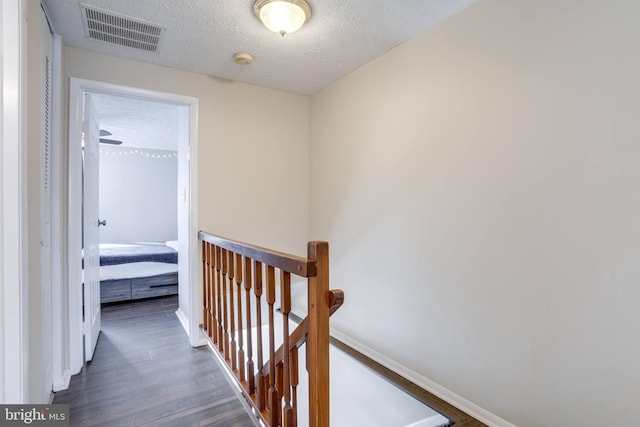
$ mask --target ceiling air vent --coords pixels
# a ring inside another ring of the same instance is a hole
[[[82,4],[82,8],[84,20],[85,32],[88,38],[122,46],[138,49],[150,52],[157,52],[163,27],[150,22],[103,10]]]

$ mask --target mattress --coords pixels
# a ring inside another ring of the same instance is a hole
[[[153,262],[135,262],[131,263],[119,264],[100,266],[100,281],[127,279],[162,275],[174,273],[177,273],[178,269],[178,265],[173,263]]]
[[[100,244],[100,266],[108,266],[128,263],[149,262],[177,264],[178,260],[178,252],[172,248],[162,243],[141,243],[139,244]]]
[[[178,259],[177,244],[168,245],[175,242],[168,242],[166,243],[100,244],[100,286],[102,303],[124,301],[176,294],[178,293]]]

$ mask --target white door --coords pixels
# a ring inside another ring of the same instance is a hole
[[[101,326],[100,295],[99,266],[99,215],[98,211],[99,201],[98,193],[99,183],[99,123],[95,114],[90,94],[85,93],[84,98],[83,133],[83,243],[84,265],[83,274],[84,334],[85,360],[92,360]]]

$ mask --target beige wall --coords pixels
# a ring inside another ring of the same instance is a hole
[[[311,173],[310,238],[330,241],[332,287],[345,289],[346,302],[332,321],[334,328],[370,348],[509,421],[520,426],[591,426],[635,424],[640,417],[637,388],[640,383],[640,344],[638,340],[640,287],[640,127],[638,118],[640,93],[640,57],[638,53],[640,3],[629,0],[605,2],[592,0],[532,1],[483,0],[311,97]]]
[[[300,254],[305,254],[308,226],[308,118],[309,98],[245,84],[219,80],[208,76],[104,55],[69,47],[64,48],[65,75],[81,78],[199,98],[198,135],[198,187],[199,225],[201,229],[226,236]]]
[[[302,254],[307,238],[330,240],[332,257],[332,287],[344,288],[348,300],[332,321],[339,332],[426,377],[513,423],[521,426],[631,424],[640,416],[634,399],[640,378],[640,345],[637,341],[639,282],[640,201],[636,185],[640,179],[638,111],[640,63],[635,45],[640,35],[634,19],[640,12],[640,4],[630,1],[513,2],[505,0],[481,0],[475,5],[362,68],[312,97],[308,98],[70,48],[63,49],[66,75],[185,95],[199,98],[199,218],[202,229]],[[31,326],[37,321],[39,272],[35,264],[29,270]],[[31,327],[31,379],[43,371],[45,359],[37,358],[39,328]],[[35,111],[29,110],[29,186],[37,178],[33,134]],[[38,242],[33,234],[39,203],[30,197],[30,249]],[[30,43],[37,25],[29,25]]]

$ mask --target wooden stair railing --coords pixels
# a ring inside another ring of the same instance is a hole
[[[289,335],[289,352],[293,352],[295,350],[300,348],[306,342],[309,326],[309,321],[307,316],[306,318],[302,319],[294,331]],[[329,293],[329,303],[330,307],[329,314],[330,316],[338,310],[343,303],[344,299],[344,293],[340,290],[331,290]],[[274,359],[276,364],[276,368],[284,362],[284,354],[285,345],[283,344],[276,350]],[[262,370],[268,372],[270,365],[266,363]]]
[[[202,289],[203,305],[201,330],[213,348],[224,361],[250,402],[254,405],[256,412],[269,427],[297,427],[299,370],[298,349],[305,344],[309,392],[309,427],[329,427],[329,318],[342,304],[344,296],[341,290],[329,290],[329,256],[327,242],[309,242],[307,259],[220,237],[201,231],[198,236],[202,242]],[[307,315],[290,334],[289,319],[291,312],[291,274],[307,279]],[[282,332],[282,344],[276,349],[276,327]],[[276,308],[280,312],[282,320],[276,325]],[[276,307],[276,289],[280,291],[279,307]],[[263,326],[267,334],[263,338]]]

